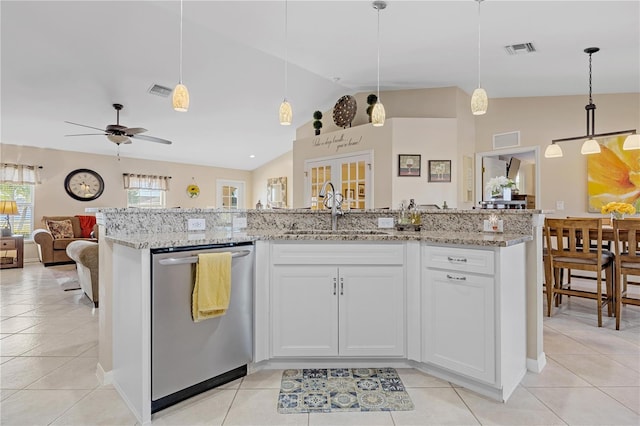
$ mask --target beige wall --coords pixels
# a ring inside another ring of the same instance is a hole
[[[409,118],[396,118],[388,121],[393,128],[392,172],[392,208],[398,208],[403,200],[415,199],[416,204],[435,204],[442,206],[445,200],[448,206],[453,208],[457,206],[458,167],[457,119]],[[398,158],[399,154],[421,154],[421,177],[404,177],[398,176]],[[451,160],[451,169],[452,175],[451,182],[428,182],[428,160]]]
[[[126,207],[126,192],[123,188],[122,173],[136,173],[172,176],[166,202],[167,207],[178,207],[187,208],[216,206],[216,179],[222,178],[246,182],[247,198],[247,207],[255,207],[250,196],[252,192],[252,172],[239,170],[127,158],[121,157],[90,154],[17,145],[0,144],[0,157],[2,162],[38,165],[43,166],[40,173],[42,183],[36,186],[35,197],[34,228],[41,227],[41,216],[58,215],[71,215],[84,214],[86,207]],[[105,183],[104,193],[96,201],[84,202],[78,201],[67,195],[64,189],[64,180],[68,173],[79,168],[88,168],[97,172],[101,175]],[[194,199],[187,197],[186,188],[194,177],[202,192],[199,197]],[[38,256],[32,243],[25,246],[25,259],[34,259]]]
[[[475,151],[480,152],[492,151],[492,134],[520,130],[521,146],[540,146],[540,199],[537,207],[547,210],[556,210],[556,201],[563,201],[565,210],[553,213],[560,216],[573,215],[583,215],[587,213],[587,181],[586,156],[580,155],[581,141],[572,141],[559,143],[565,155],[561,158],[544,158],[544,150],[552,139],[584,135],[586,131],[586,115],[584,107],[588,100],[585,96],[561,96],[555,97],[512,98],[490,99],[488,114],[476,118],[476,138]],[[606,94],[594,96],[594,101],[597,105],[595,128],[596,134],[620,130],[636,129],[640,130],[640,93],[629,94]]]
[[[464,94],[469,101],[469,96],[456,87],[449,87],[445,88],[421,89],[385,91],[380,94],[380,99],[384,106],[387,119],[396,117],[413,118],[427,117],[434,118],[455,118],[458,112],[457,103],[457,97],[459,93]],[[357,106],[356,115],[352,123],[352,127],[360,126],[369,122],[366,110],[368,106],[366,102],[367,96],[374,92],[362,92],[352,95],[356,98]],[[343,129],[334,124],[332,115],[333,107],[329,111],[323,111],[322,125],[322,134]],[[312,126],[313,120],[311,116],[309,122],[297,128],[296,133],[296,140],[314,136],[314,130]]]
[[[253,189],[250,201],[254,205],[250,208],[254,208],[259,199],[264,207],[267,203],[267,183],[269,178],[287,177],[287,207],[293,207],[293,192],[295,186],[293,176],[293,151],[289,151],[263,166],[252,171],[252,187]]]

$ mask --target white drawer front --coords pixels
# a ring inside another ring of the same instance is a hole
[[[423,246],[423,262],[430,268],[434,268],[452,270],[462,272],[468,272],[494,275],[494,252],[489,250],[467,249],[453,247],[431,246]]]
[[[280,242],[272,244],[272,264],[315,264],[348,265],[368,264],[379,265],[404,265],[404,243],[377,243],[369,244],[344,242],[340,243],[324,243],[315,241],[308,243],[297,243]]]

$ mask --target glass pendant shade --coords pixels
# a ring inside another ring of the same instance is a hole
[[[279,116],[280,124],[283,125],[291,125],[292,121],[292,110],[291,106],[287,100],[285,98],[281,104],[279,110]]]
[[[487,112],[488,104],[488,99],[486,91],[482,88],[478,87],[480,88],[475,89],[472,95],[471,100],[471,110],[473,115],[482,115]]]
[[[385,116],[386,116],[384,107],[382,103],[379,101],[374,104],[374,106],[371,115],[371,121],[373,126],[378,127],[383,126],[385,121]]]
[[[560,146],[556,144],[552,144],[548,146],[547,147],[545,151],[545,158],[555,158],[562,157],[563,153]]]
[[[591,139],[586,140],[583,144],[581,150],[581,154],[585,155],[592,154],[600,153],[601,151],[600,146],[597,140],[591,138]]]
[[[635,150],[640,149],[640,135],[638,134],[632,134],[627,137],[623,145],[623,150]]]
[[[187,87],[181,83],[176,85],[176,86],[173,92],[172,104],[175,111],[184,112],[188,111],[189,105],[189,93]]]

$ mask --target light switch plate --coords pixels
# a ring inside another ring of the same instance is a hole
[[[503,232],[503,220],[497,220],[495,227],[491,225],[493,224],[488,220],[484,220],[483,225],[483,231],[486,232],[496,232],[500,233]]]
[[[188,219],[188,222],[187,227],[188,231],[204,231],[206,228],[206,222],[204,218],[200,219]]]
[[[245,217],[234,217],[232,220],[232,227],[235,229],[247,228],[247,218]]]
[[[394,226],[394,218],[378,218],[378,228],[393,228]]]

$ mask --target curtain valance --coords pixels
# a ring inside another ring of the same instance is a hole
[[[169,184],[171,177],[169,176],[145,175],[139,174],[125,173],[123,174],[124,186],[125,189],[151,189],[167,191],[169,190]]]
[[[0,166],[0,183],[32,184],[40,183],[39,170],[39,166],[19,164],[3,163]]]

